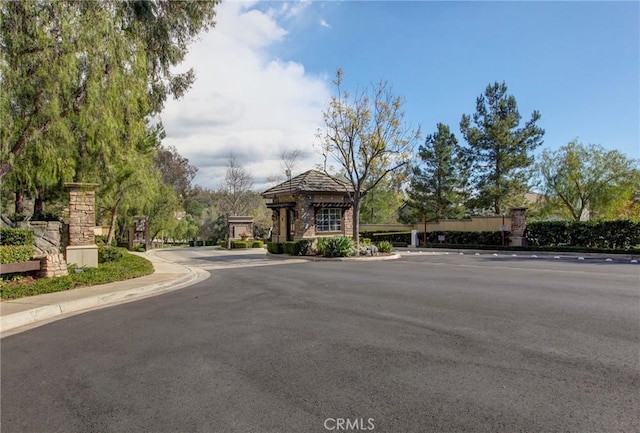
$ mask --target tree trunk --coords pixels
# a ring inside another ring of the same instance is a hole
[[[360,198],[355,198],[353,205],[353,230],[352,235],[355,243],[356,249],[356,255],[359,255],[360,248],[359,229],[359,225],[360,203]]]
[[[120,200],[117,200],[112,210],[112,214],[110,224],[109,231],[106,244],[110,246],[114,238],[115,232],[115,228],[117,220],[117,214],[119,206]]]
[[[24,195],[21,190],[16,190],[15,193],[15,199],[14,214],[18,215],[19,214],[23,214],[24,210]]]
[[[43,213],[44,213],[44,204],[45,194],[44,187],[39,187],[37,191],[37,195],[34,202],[34,215],[39,215]]]

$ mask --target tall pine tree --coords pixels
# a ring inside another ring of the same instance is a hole
[[[409,220],[413,222],[436,220],[447,218],[457,218],[464,215],[465,190],[468,172],[462,152],[455,136],[446,124],[437,123],[437,132],[427,136],[424,144],[419,147],[418,157],[421,163],[413,167],[410,187],[408,191]]]
[[[468,144],[466,155],[472,165],[473,200],[469,203],[478,211],[489,211],[497,216],[506,211],[508,206],[522,204],[528,184],[528,176],[526,170],[534,164],[533,152],[543,141],[544,130],[535,124],[540,118],[539,112],[534,110],[529,121],[520,127],[521,116],[518,111],[515,96],[507,94],[507,84],[495,82],[487,87],[484,93],[477,98],[476,111],[472,116],[463,115],[460,124],[461,131]]]

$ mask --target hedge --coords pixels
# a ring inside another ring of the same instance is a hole
[[[489,245],[502,246],[502,232],[498,231],[469,232],[451,231],[436,231],[427,233],[427,244],[434,244],[439,243],[438,237],[445,235],[445,240],[448,244],[469,245],[467,244],[480,245]],[[395,246],[408,246],[411,242],[411,231],[404,231],[402,232],[361,232],[362,238],[369,238],[376,244],[382,241],[386,241]],[[418,238],[419,242],[423,242],[424,236],[424,232],[418,232]],[[504,232],[505,238],[508,238],[510,232]]]
[[[534,246],[566,246],[605,249],[618,249],[627,250],[640,247],[640,221],[622,220],[613,220],[611,221],[544,221],[528,223],[525,234],[528,244]]]
[[[231,243],[231,248],[234,249],[242,249],[249,248],[249,241],[245,241],[239,240],[241,241],[232,240]]]
[[[282,243],[274,242],[267,242],[267,251],[272,254],[283,254],[284,252]]]
[[[427,232],[427,244],[433,244],[440,243],[439,236],[444,236],[444,242],[449,244],[466,245],[479,245],[502,246],[502,232],[498,231],[461,232],[459,231],[440,231],[436,232]],[[510,232],[504,232],[505,245],[508,245],[508,237],[510,236]],[[419,233],[418,236],[420,242],[422,242],[424,238],[424,233]]]
[[[402,231],[400,232],[361,232],[360,234],[361,238],[367,238],[371,240],[374,244],[382,241],[386,241],[392,243],[400,243],[411,244],[411,231]]]
[[[297,243],[296,241],[287,241],[282,243],[283,250],[284,254],[293,255],[297,255],[296,247]]]
[[[21,262],[25,262],[31,260],[34,252],[33,246],[29,245],[4,245],[0,247],[0,264],[14,263]]]
[[[264,246],[264,245],[263,241],[259,240],[255,240],[251,241],[251,248],[263,248]]]
[[[12,228],[0,228],[0,245],[23,246],[27,245],[29,246],[34,244],[35,240],[33,231],[28,229]]]

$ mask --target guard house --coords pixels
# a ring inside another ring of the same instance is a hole
[[[307,238],[327,237],[340,235],[351,236],[353,211],[350,197],[354,194],[354,189],[348,182],[338,179],[316,170],[310,170],[265,191],[260,195],[267,200],[267,207],[271,209],[273,221],[272,238],[274,242],[292,241]]]

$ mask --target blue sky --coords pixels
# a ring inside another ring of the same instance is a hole
[[[395,93],[405,97],[407,119],[427,135],[435,131],[437,122],[447,123],[463,143],[459,128],[461,115],[475,112],[475,100],[491,82],[504,81],[516,99],[524,123],[535,108],[543,115],[539,123],[546,131],[542,148],[556,149],[577,137],[582,143],[595,143],[640,158],[640,2],[346,2],[227,2],[218,8],[218,24],[195,45],[185,64],[195,67],[199,80],[184,100],[170,103],[164,117],[169,142],[201,169],[196,181],[205,187],[216,188],[230,151],[253,172],[257,190],[268,184],[266,178],[279,170],[279,154],[283,149],[302,148],[304,157],[298,171],[312,167],[319,159],[313,148],[316,128],[321,125],[321,113],[334,89],[330,83],[338,66],[345,70],[345,88],[354,90],[381,80],[389,81]]]

